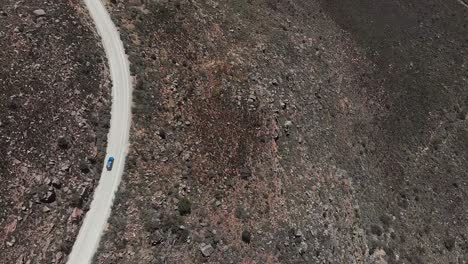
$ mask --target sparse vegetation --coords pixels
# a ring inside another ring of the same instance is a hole
[[[98,37],[93,33],[94,25],[87,22],[87,14],[77,1],[18,1],[6,0],[0,4],[0,64],[0,255],[0,263],[65,263],[78,231],[82,218],[80,214],[87,206],[100,173],[105,151],[107,131],[102,125],[108,123],[109,115],[110,95],[103,51],[100,47]],[[72,218],[74,211],[78,216]]]
[[[191,203],[189,199],[185,197],[184,197],[180,199],[178,203],[178,210],[181,216],[187,215],[191,213]]]
[[[466,82],[461,73],[464,66],[461,54],[466,54],[462,31],[464,16],[458,11],[451,13],[434,1],[412,1],[396,4],[392,1],[312,0],[273,1],[267,0],[232,1],[138,1],[128,2],[116,0],[108,6],[121,30],[135,76],[133,124],[124,202],[127,206],[114,208],[113,217],[125,215],[126,225],[120,234],[127,242],[125,249],[117,249],[120,242],[105,238],[95,263],[125,262],[137,259],[142,263],[421,263],[457,262],[468,253],[465,246],[466,212],[461,206],[466,199],[466,146],[462,146],[466,124]]]

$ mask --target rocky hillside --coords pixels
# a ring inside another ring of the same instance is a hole
[[[104,55],[85,11],[78,1],[22,1],[0,0],[0,92],[0,263],[64,263],[73,243],[83,215],[86,210],[102,165],[109,117],[110,94]]]
[[[435,1],[419,6],[416,0],[406,5],[375,4],[370,1],[345,1],[345,9],[336,1],[269,0],[215,1],[129,1],[111,0],[108,5],[126,43],[136,81],[131,146],[126,173],[96,263],[465,263],[468,258],[468,214],[466,205],[468,197],[467,152],[467,103],[466,52],[460,28],[467,24],[462,9]],[[403,23],[405,16],[415,18]],[[431,28],[419,26],[431,22]]]

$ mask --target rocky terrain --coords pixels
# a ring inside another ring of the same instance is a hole
[[[0,103],[0,263],[65,263],[67,255],[71,249],[83,215],[86,211],[103,163],[109,117],[110,91],[104,54],[86,12],[78,1],[22,1],[0,0]]]
[[[94,263],[439,263],[466,263],[468,258],[468,197],[467,44],[466,39],[467,11],[457,1],[348,1],[258,0],[178,1],[110,0],[108,6],[116,23],[120,27],[136,80],[135,87],[131,146],[126,170],[107,230]]]

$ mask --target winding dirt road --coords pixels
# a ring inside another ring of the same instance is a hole
[[[100,34],[109,64],[113,84],[112,93],[112,112],[111,123],[108,138],[106,161],[109,156],[113,156],[115,160],[112,171],[107,171],[104,165],[100,180],[94,194],[93,200],[84,220],[77,238],[68,259],[68,264],[81,264],[90,263],[98,247],[100,239],[105,228],[109,215],[110,215],[114,197],[122,177],[128,146],[129,132],[131,121],[131,102],[132,90],[128,59],[125,53],[124,48],[117,29],[111,19],[106,9],[100,0],[85,0],[86,5],[94,21],[99,34]]]

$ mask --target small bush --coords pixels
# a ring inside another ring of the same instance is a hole
[[[241,237],[243,242],[248,243],[252,242],[251,241],[251,234],[248,230],[244,230],[242,233]]]
[[[65,254],[69,255],[68,254],[70,253],[73,246],[73,242],[68,240],[63,240],[60,245],[59,248],[59,250]]]
[[[60,137],[58,140],[58,144],[59,148],[60,148],[64,150],[69,149],[70,147],[68,140],[64,137]]]
[[[161,225],[161,221],[158,214],[155,211],[149,210],[142,212],[142,217],[143,223],[145,230],[151,233],[152,233],[158,229],[159,229]]]
[[[69,202],[71,207],[75,207],[80,208],[83,206],[83,201],[81,197],[78,193],[74,193],[70,198]]]
[[[175,234],[180,230],[180,226],[184,224],[182,217],[176,215],[170,214],[172,215],[166,215],[162,218],[161,229],[164,233],[165,232],[171,231],[174,235]]]
[[[189,199],[184,197],[185,198],[181,198],[178,203],[178,210],[181,216],[187,215],[191,213],[191,203]]]

